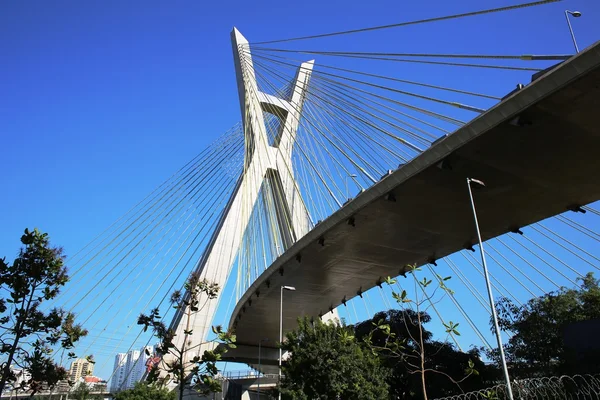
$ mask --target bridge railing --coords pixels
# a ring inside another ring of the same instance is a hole
[[[254,370],[240,370],[238,371],[229,371],[221,374],[220,378],[227,380],[247,379],[258,378],[276,378],[279,376],[276,374],[264,374],[258,371]]]

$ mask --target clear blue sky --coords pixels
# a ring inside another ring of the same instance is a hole
[[[71,255],[240,119],[229,32],[235,25],[252,41],[257,41],[379,25],[515,4],[511,1],[450,1],[400,2],[396,0],[352,1],[305,1],[301,3],[274,1],[116,1],[90,2],[57,0],[52,2],[3,2],[0,6],[0,142],[1,146],[0,255],[12,259],[18,249],[18,239],[24,227],[37,227],[50,233],[54,242],[63,245]],[[373,34],[353,35],[330,41],[332,50],[442,51],[519,54],[524,53],[572,53],[572,45],[563,13],[564,9],[579,10],[585,15],[572,23],[581,49],[600,38],[600,2],[572,0],[510,13]],[[295,43],[296,48],[325,48],[328,41]],[[490,81],[486,92],[504,93],[512,88]],[[459,80],[469,81],[468,76],[449,76],[449,86],[461,86]],[[412,78],[428,81],[416,71]]]
[[[4,2],[0,7],[0,93],[0,137],[3,151],[0,177],[3,193],[0,203],[0,254],[14,255],[17,238],[24,227],[37,226],[48,232],[71,253],[79,248],[240,118],[229,35],[232,26],[238,26],[247,37],[254,41],[332,31],[456,13],[481,8],[484,4],[478,1],[429,1],[422,5],[400,5],[395,1],[304,1],[295,15],[292,3],[277,1],[240,2],[158,1],[125,1],[84,2],[59,0],[52,2]],[[450,24],[430,24],[417,35],[402,35],[407,30],[386,31],[397,42],[391,47],[389,42],[377,45],[389,49],[418,48],[420,42],[433,45],[445,41],[448,28],[463,38],[449,49],[455,51],[490,48],[490,52],[517,52],[525,48],[537,52],[570,53],[572,48],[563,13],[566,8],[582,10],[584,16],[572,22],[582,48],[599,38],[600,6],[598,2],[573,0],[487,18],[479,17]],[[363,49],[371,34],[346,36],[344,49]],[[494,1],[486,4],[499,6],[516,3],[510,1]],[[317,47],[318,42],[298,42],[297,46]],[[489,27],[490,19],[498,25]]]

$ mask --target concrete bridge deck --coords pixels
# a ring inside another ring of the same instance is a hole
[[[465,177],[482,179],[488,188],[475,194],[484,241],[562,212],[574,205],[584,205],[600,199],[600,186],[597,176],[600,170],[600,44],[596,43],[508,97],[491,109],[441,141],[358,196],[316,227],[281,256],[257,279],[240,300],[231,317],[230,328],[235,328],[240,349],[227,354],[227,359],[254,364],[257,353],[254,347],[262,338],[271,338],[263,347],[263,364],[274,363],[264,353],[274,350],[279,334],[279,298],[281,285],[294,285],[298,290],[285,299],[284,331],[294,329],[297,316],[308,315],[317,317],[356,295],[359,290],[366,291],[384,277],[399,275],[407,264],[423,264],[456,252],[476,242]]]

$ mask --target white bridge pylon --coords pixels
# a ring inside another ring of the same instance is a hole
[[[248,42],[235,27],[231,34],[240,105],[243,121],[245,141],[244,170],[204,253],[196,266],[196,270],[201,277],[218,284],[220,288],[224,288],[239,251],[263,182],[267,181],[283,195],[274,197],[276,218],[284,249],[288,248],[311,229],[310,217],[299,190],[292,168],[292,154],[305,96],[314,61],[302,63],[297,72],[291,96],[287,100],[259,91]],[[219,299],[200,299],[201,310],[193,316],[189,327],[181,309],[177,312],[170,326],[176,331],[175,343],[180,350],[185,337],[184,330],[193,330],[186,343],[186,361],[202,353],[217,307]],[[271,146],[269,142],[263,112],[275,115],[279,120],[279,131]],[[165,355],[162,362],[169,362],[169,356]]]

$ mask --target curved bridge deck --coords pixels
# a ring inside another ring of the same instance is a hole
[[[296,327],[296,318],[303,315],[318,316],[341,304],[342,300],[354,297],[359,289],[365,291],[374,286],[382,277],[399,275],[406,264],[423,264],[456,252],[476,241],[465,177],[482,179],[488,187],[475,193],[478,211],[484,240],[504,234],[514,227],[521,227],[563,212],[571,205],[584,205],[600,199],[600,186],[597,175],[600,170],[600,43],[596,44],[555,68],[444,139],[355,198],[297,242],[259,277],[236,305],[229,328],[235,328],[239,344],[254,346],[263,338],[271,338],[263,347],[275,347],[279,332],[279,298],[281,285],[294,285],[298,290],[285,299],[284,332]],[[252,358],[233,351],[226,358],[251,363]]]

